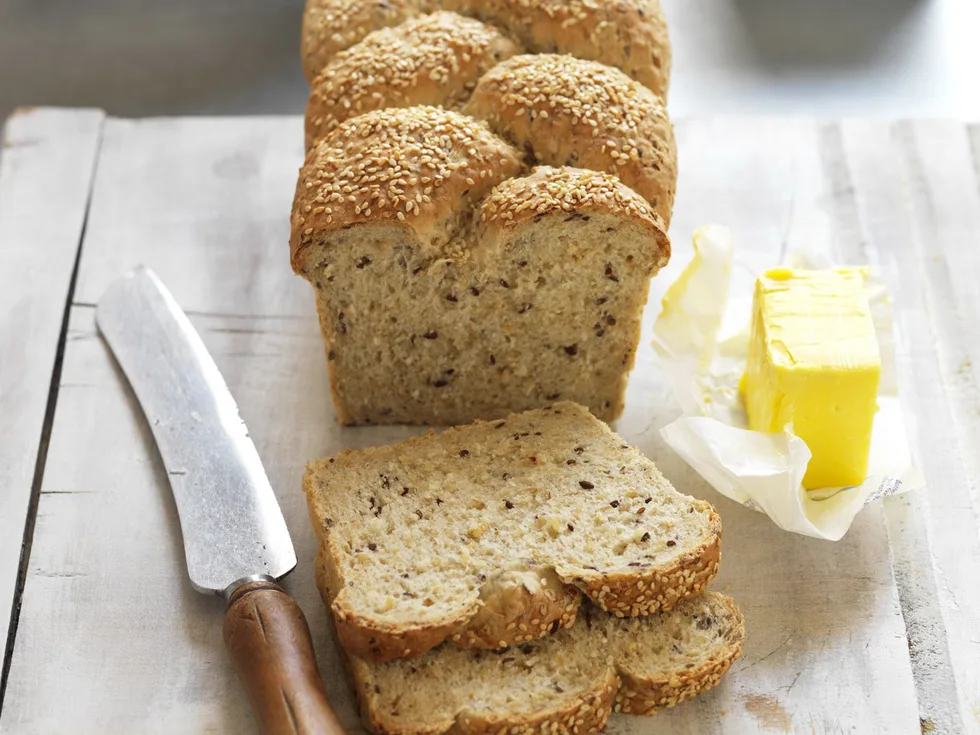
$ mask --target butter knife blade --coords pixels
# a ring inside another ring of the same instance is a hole
[[[96,323],[128,380],[144,412],[162,458],[177,505],[188,571],[193,587],[200,592],[223,594],[235,584],[260,575],[277,579],[291,571],[297,564],[291,538],[272,488],[234,400],[219,371],[191,323],[156,275],[142,266],[112,284],[97,305]]]

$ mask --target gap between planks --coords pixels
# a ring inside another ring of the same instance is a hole
[[[16,581],[10,610],[0,677],[0,715],[2,715],[8,679],[13,656],[20,616],[21,604],[26,581],[44,473],[59,391],[62,367],[67,339],[68,326],[75,286],[78,275],[94,180],[97,171],[102,128],[101,121],[96,134],[93,158],[89,173],[87,190],[84,200],[82,219],[75,243],[73,262],[59,328],[57,343],[36,455],[26,516],[21,539],[21,550]],[[29,141],[26,145],[35,146],[37,142]]]

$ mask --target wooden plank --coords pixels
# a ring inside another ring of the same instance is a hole
[[[975,584],[980,577],[980,506],[976,486],[980,463],[975,452],[980,443],[980,289],[976,283],[980,267],[976,246],[980,223],[980,199],[975,146],[971,146],[966,127],[955,123],[902,123],[889,133],[857,121],[844,125],[849,162],[855,174],[867,235],[893,281],[899,330],[900,370],[905,404],[915,418],[915,456],[928,481],[929,491],[909,502],[905,512],[926,520],[929,554],[920,554],[910,572],[914,584],[932,573],[936,585],[919,594],[919,613],[935,617],[937,607],[946,637],[921,636],[916,615],[910,615],[910,642],[922,665],[917,665],[917,679],[933,683],[932,710],[922,713],[939,731],[980,732],[980,591]],[[955,673],[952,689],[942,672],[945,659]]]
[[[61,394],[42,492],[23,615],[0,732],[249,732],[252,721],[220,644],[220,603],[192,593],[184,571],[176,513],[149,433],[121,375],[93,330],[91,306],[110,280],[141,261],[158,270],[188,310],[231,387],[279,496],[301,563],[288,584],[309,616],[331,695],[348,725],[354,726],[353,712],[312,580],[313,541],[299,485],[304,461],[339,449],[391,441],[416,433],[405,428],[339,429],[332,419],[323,356],[308,286],[289,272],[285,245],[286,219],[300,148],[296,119],[113,121],[107,124],[64,365]],[[611,731],[634,733],[733,733],[767,731],[918,733],[919,712],[898,588],[889,561],[887,513],[880,505],[863,511],[844,540],[831,544],[780,532],[764,517],[720,497],[662,444],[657,429],[678,414],[653,362],[649,331],[664,287],[690,256],[690,231],[711,220],[729,224],[753,269],[772,265],[786,249],[833,241],[835,257],[877,257],[863,245],[865,223],[841,165],[845,141],[837,129],[802,121],[725,120],[684,122],[677,127],[683,167],[673,230],[675,257],[669,271],[655,281],[638,362],[618,431],[656,460],[680,489],[715,502],[725,523],[724,561],[717,585],[739,599],[750,629],[744,656],[718,689],[689,704],[649,718],[613,718]],[[263,182],[227,180],[219,161],[258,160]]]
[[[161,118],[138,121],[113,120],[107,125],[86,239],[96,244],[82,261],[75,300],[79,303],[95,303],[113,279],[138,264],[151,264],[186,311],[291,316],[310,314],[306,283],[291,274],[288,255],[288,215],[303,154],[302,122],[294,117],[247,117],[239,118]]]
[[[15,602],[22,545],[31,503],[36,463],[42,439],[49,394],[75,260],[78,251],[103,118],[102,111],[38,109],[24,111],[11,117],[6,126],[0,162],[0,438],[0,634],[6,642]]]

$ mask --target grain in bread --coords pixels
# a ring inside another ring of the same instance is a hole
[[[570,168],[540,168],[525,177],[512,178],[523,169],[518,151],[471,118],[430,107],[374,111],[342,123],[309,152],[298,185],[292,219],[293,267],[314,285],[337,416],[343,424],[412,423],[452,425],[569,399],[585,404],[599,417],[610,421],[621,413],[628,374],[632,366],[650,279],[668,260],[670,249],[663,222],[643,199],[611,175]]]
[[[719,568],[721,521],[711,505],[676,492],[653,464],[578,405],[564,402],[492,422],[479,422],[391,446],[351,452],[311,464],[304,480],[311,520],[318,537],[318,581],[343,646],[357,656],[380,661],[417,655],[447,639],[460,646],[497,648],[532,640],[570,624],[578,604],[577,590],[614,615],[635,616],[665,610],[701,592]]]
[[[666,23],[658,0],[481,0],[309,0],[304,11],[302,38],[303,71],[311,81],[336,54],[361,40],[372,31],[397,25],[410,18],[440,9],[450,10],[495,24],[531,52],[566,54],[597,61],[620,69],[665,100],[668,88],[671,59]]]
[[[603,728],[610,713],[651,714],[687,700],[716,685],[740,654],[745,633],[743,616],[730,598],[709,592],[679,604],[670,611],[645,617],[620,619],[589,607],[573,626],[536,641],[500,651],[491,652],[440,647],[419,658],[373,663],[351,658],[348,665],[366,726],[375,732],[390,735],[433,735],[450,731],[464,735],[497,733],[596,732]]]

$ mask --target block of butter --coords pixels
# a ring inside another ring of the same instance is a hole
[[[812,454],[803,482],[804,489],[855,485],[865,481],[881,365],[881,360],[865,288],[865,273],[862,269],[800,270],[781,268],[768,271],[756,283],[747,367],[740,384],[751,430],[773,433],[788,427],[806,443]]]

